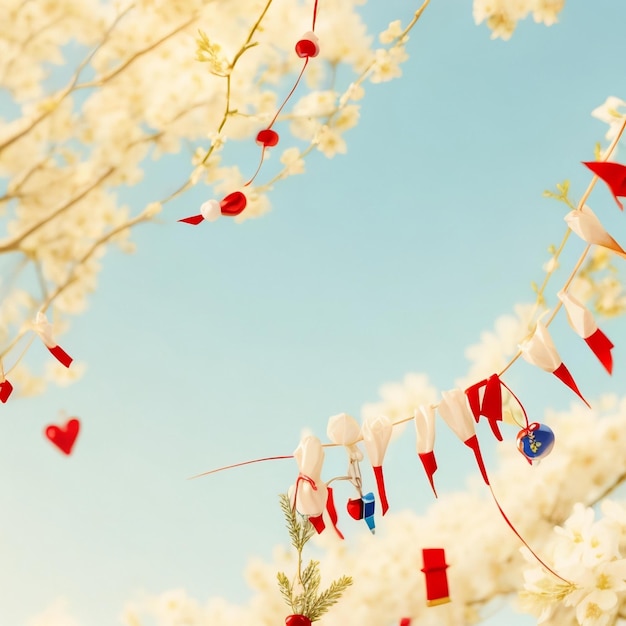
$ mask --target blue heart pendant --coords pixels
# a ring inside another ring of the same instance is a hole
[[[543,458],[552,451],[555,440],[554,432],[548,426],[534,422],[519,432],[516,439],[518,450],[530,461]]]

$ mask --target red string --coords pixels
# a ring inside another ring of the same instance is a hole
[[[261,458],[238,463],[222,467],[215,469],[190,477],[190,479],[194,479],[209,475],[223,471],[247,465],[261,462],[294,458],[293,455],[286,455],[284,456],[277,456]]]
[[[271,129],[278,117],[280,113],[294,93],[301,79],[308,64],[309,58],[310,57],[306,57],[302,68],[294,85],[281,105],[275,114],[269,125],[268,124],[267,129]]]
[[[498,501],[491,485],[489,485],[490,490],[494,501],[500,512],[503,518],[507,524],[524,545],[544,568],[558,578],[569,585],[571,585],[570,581],[564,578],[557,573],[542,560],[519,533],[502,508]]]
[[[264,160],[264,156],[266,148],[265,144],[264,146],[263,144],[260,160],[257,168],[255,172],[248,182],[245,183],[244,186],[245,187],[249,186],[255,179],[260,171]]]
[[[315,30],[317,14],[318,6],[318,0],[315,0],[314,5],[313,11],[312,30],[313,31]]]
[[[526,425],[526,427],[529,428],[529,422],[527,414],[525,409],[521,402],[517,396],[504,382],[501,378],[499,378],[500,382],[509,392],[514,398],[520,407],[523,413],[525,419]]]

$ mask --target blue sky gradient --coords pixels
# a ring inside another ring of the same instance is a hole
[[[591,177],[580,161],[593,159],[593,148],[608,129],[589,114],[610,95],[626,97],[624,72],[626,5],[622,0],[568,1],[557,25],[549,28],[525,20],[509,42],[490,40],[487,28],[473,24],[470,2],[433,2],[411,36],[401,80],[367,87],[359,126],[347,134],[349,154],[329,160],[314,154],[307,162],[307,174],[280,182],[271,194],[272,213],[240,225],[225,219],[193,229],[177,222],[213,194],[200,187],[167,207],[157,224],[138,227],[133,236],[139,249],[132,257],[111,250],[87,312],[76,320],[62,345],[89,368],[79,384],[7,404],[0,446],[0,589],[0,625],[20,626],[59,597],[65,597],[79,621],[90,626],[113,625],[124,603],[136,594],[182,587],[201,600],[217,594],[242,603],[249,597],[241,572],[251,554],[269,558],[273,545],[287,542],[276,496],[292,483],[295,465],[284,460],[190,482],[186,477],[231,462],[293,451],[305,426],[324,438],[328,416],[344,411],[357,416],[363,403],[375,401],[381,383],[400,380],[408,371],[425,372],[439,389],[450,389],[467,368],[464,351],[498,316],[533,298],[529,283],[542,280],[548,245],[561,241],[565,207],[542,197],[542,191],[569,177],[574,197],[580,197]],[[391,448],[386,468],[393,509],[423,512],[431,501],[408,434]],[[617,345],[612,380],[572,341],[562,350],[585,393],[592,397],[624,387],[624,320],[608,320],[603,327]],[[550,378],[519,362],[508,379],[537,418],[546,407],[565,408],[574,398]],[[190,171],[187,155],[153,167],[147,182],[127,198],[139,207],[175,189]],[[57,419],[59,410],[81,417],[84,428],[72,457],[63,459],[40,435],[44,425]],[[451,435],[438,440],[441,491],[460,489],[473,466],[457,455]],[[385,0],[361,8],[373,30],[382,30],[393,18],[408,21],[415,7],[404,0]],[[590,203],[619,242],[626,244],[623,216],[600,184]],[[584,247],[572,240],[570,260]],[[564,323],[557,326],[555,337],[567,337]],[[515,623],[532,624],[530,616]]]

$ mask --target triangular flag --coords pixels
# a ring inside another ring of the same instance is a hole
[[[621,210],[624,209],[623,204],[618,200],[618,196],[626,197],[626,166],[613,162],[584,162],[582,163],[607,184],[614,198]]]

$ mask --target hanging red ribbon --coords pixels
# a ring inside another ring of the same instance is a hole
[[[501,382],[497,374],[493,375],[469,387],[465,391],[469,405],[477,424],[481,415],[487,418],[494,436],[501,442],[503,438],[497,423],[503,419],[502,412],[502,401]],[[482,403],[480,399],[480,390],[484,388]]]

